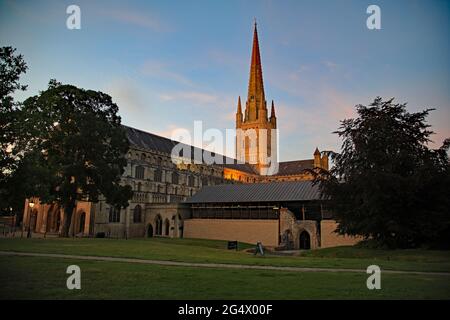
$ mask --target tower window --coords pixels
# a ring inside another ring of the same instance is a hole
[[[162,178],[162,170],[158,169],[156,171],[155,169],[154,177],[154,181],[159,182],[161,182]]]
[[[135,178],[140,179],[144,179],[144,171],[145,173],[144,167],[140,166],[137,166],[135,169]]]

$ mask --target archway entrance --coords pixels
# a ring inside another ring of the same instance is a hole
[[[158,214],[155,219],[155,235],[160,236],[162,235],[162,219],[160,215]]]
[[[153,238],[153,228],[151,224],[149,224],[147,228],[147,237],[151,238],[152,236]]]
[[[35,232],[39,231],[37,229],[37,215],[38,215],[36,210],[33,210],[30,217],[29,227],[31,231]]]
[[[299,238],[299,249],[308,250],[311,248],[310,243],[310,236],[308,232],[304,230],[304,231],[301,232]]]

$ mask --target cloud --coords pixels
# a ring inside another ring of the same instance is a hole
[[[140,70],[143,75],[148,76],[162,78],[172,80],[180,84],[192,87],[196,85],[190,79],[186,77],[182,74],[178,72],[171,70],[169,66],[165,63],[160,62],[156,61],[146,61],[142,66]]]
[[[278,125],[280,132],[280,138],[286,141],[297,141],[299,148],[303,149],[303,153],[306,152],[304,149],[318,147],[322,150],[339,150],[340,140],[338,136],[332,133],[338,129],[341,120],[355,116],[354,106],[356,103],[357,99],[330,86],[323,85],[308,93],[303,95],[301,101],[296,105],[282,101],[275,105],[278,119]],[[290,155],[291,151],[282,149],[281,153]],[[289,157],[299,158],[293,155]],[[286,146],[283,140],[282,145]]]
[[[127,8],[121,8],[119,9],[115,9],[104,12],[105,15],[119,22],[132,25],[159,32],[164,31],[168,31],[169,27],[153,14],[138,11],[134,11]]]
[[[330,71],[336,69],[338,66],[339,65],[331,61],[323,61],[323,63]]]
[[[245,60],[244,60],[243,56],[240,56],[234,55],[230,53],[225,50],[212,49],[208,51],[208,56],[211,61],[220,65],[222,65],[240,70],[242,70],[243,67],[247,68],[249,61]]]
[[[180,91],[178,92],[168,93],[160,95],[160,99],[163,101],[169,101],[176,100],[187,101],[198,105],[213,104],[218,102],[219,100],[218,96],[202,92],[190,91]]]
[[[139,87],[133,80],[129,79],[124,79],[114,79],[104,87],[104,91],[110,95],[115,103],[119,106],[120,113],[132,116],[138,116],[145,110],[149,110],[148,101],[144,95],[143,91],[139,89]]]

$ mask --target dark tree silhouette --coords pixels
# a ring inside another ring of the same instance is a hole
[[[337,221],[339,225],[337,232],[350,235],[361,235],[378,245],[392,247],[413,247],[428,245],[448,246],[450,230],[450,169],[448,155],[450,140],[446,140],[441,148],[434,150],[427,146],[433,133],[425,120],[433,108],[415,113],[406,112],[406,104],[394,103],[393,99],[385,101],[378,97],[368,106],[360,105],[356,106],[358,117],[341,121],[341,125],[337,133],[343,140],[340,153],[331,154],[334,165],[330,171],[320,173],[316,179],[321,181],[321,188],[324,196],[329,198]]]
[[[23,207],[23,194],[19,188],[14,192],[9,186],[20,159],[12,153],[12,147],[16,141],[17,119],[18,113],[20,109],[20,104],[15,102],[12,95],[17,91],[26,90],[26,86],[21,84],[19,80],[22,74],[26,72],[27,66],[23,58],[23,56],[15,53],[16,49],[6,45],[6,47],[0,47],[0,200],[2,213],[10,213],[10,207],[16,213],[21,212]]]
[[[101,92],[81,89],[71,85],[63,85],[52,79],[48,89],[36,96],[28,98],[24,103],[21,122],[24,124],[18,148],[34,158],[35,170],[45,178],[37,189],[35,196],[44,202],[58,202],[65,210],[62,232],[62,236],[68,236],[73,211],[77,201],[82,200],[94,202],[98,201],[100,195],[105,196],[108,203],[118,207],[126,207],[132,195],[131,187],[120,185],[120,178],[127,163],[125,156],[129,148],[129,143],[121,125],[121,119],[117,114],[118,108],[109,95]]]

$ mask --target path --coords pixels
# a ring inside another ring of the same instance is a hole
[[[205,263],[183,262],[160,260],[152,260],[129,258],[108,257],[94,256],[70,255],[62,254],[40,253],[19,252],[9,251],[0,251],[0,256],[10,255],[15,256],[38,257],[72,259],[98,261],[118,262],[133,263],[159,265],[170,266],[199,267],[204,268],[246,269],[300,272],[341,272],[366,273],[366,270],[360,269],[330,268],[298,267],[267,266],[257,265],[230,264],[214,263]],[[450,273],[444,272],[430,272],[382,270],[382,274],[395,274],[418,275],[450,276]]]

